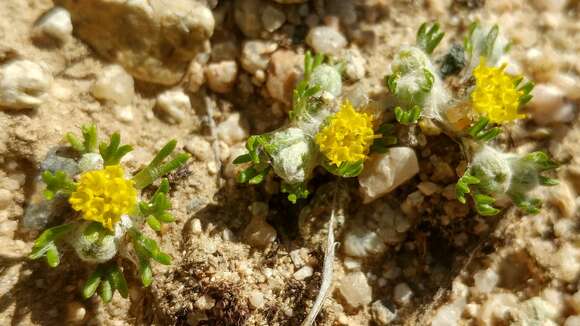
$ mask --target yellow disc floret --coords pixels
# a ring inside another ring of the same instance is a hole
[[[486,67],[486,60],[482,58],[479,65],[475,68],[473,74],[476,80],[475,90],[472,92],[471,97],[474,109],[480,114],[486,116],[491,122],[500,124],[512,121],[518,119],[525,118],[525,115],[518,112],[520,104],[520,97],[525,94],[522,90],[518,90],[516,83],[519,77],[510,75],[504,72],[506,66],[505,64],[500,67]]]
[[[76,190],[70,196],[69,201],[73,209],[82,213],[82,218],[86,220],[99,222],[105,227],[110,230],[114,230],[114,225],[119,221],[122,215],[130,213],[135,208],[137,192],[133,185],[133,181],[125,178],[124,171],[120,165],[106,166],[103,170],[89,171],[81,174]]]
[[[344,101],[338,113],[331,117],[326,126],[315,135],[315,140],[321,151],[328,159],[332,163],[338,166],[343,162],[354,163],[365,159],[374,140],[376,138],[373,131],[372,116],[368,114],[357,112],[349,101]]]

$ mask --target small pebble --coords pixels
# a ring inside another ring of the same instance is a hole
[[[371,306],[371,315],[374,321],[375,321],[380,325],[388,325],[396,318],[396,314],[388,308],[379,300],[376,300]]]
[[[46,95],[53,81],[52,77],[42,66],[35,62],[27,60],[16,60],[0,66],[0,108],[5,109],[29,109],[38,107],[45,101]]]
[[[130,104],[134,97],[134,82],[133,77],[126,72],[122,66],[115,64],[105,67],[101,72],[97,78],[91,89],[91,94],[96,98],[102,100],[109,101],[122,106]]]
[[[341,49],[343,49],[347,44],[347,40],[340,32],[333,28],[325,26],[320,26],[311,29],[306,38],[306,43],[313,48],[316,53],[321,53],[329,55],[338,55]]]
[[[346,274],[340,281],[338,288],[338,290],[347,303],[350,307],[355,308],[365,306],[371,303],[372,299],[372,288],[369,286],[367,278],[364,273],[359,271]]]
[[[545,125],[555,122],[568,122],[573,119],[575,109],[573,105],[565,101],[565,93],[557,87],[549,84],[537,84],[532,91],[533,98],[528,104],[532,116],[535,122],[541,125]]]
[[[248,137],[248,132],[244,126],[245,124],[241,117],[240,112],[234,112],[227,117],[227,119],[220,123],[217,127],[216,131],[219,139],[223,141],[230,146],[234,145],[244,140]]]
[[[278,47],[277,43],[265,41],[257,40],[245,42],[242,49],[242,53],[240,61],[243,68],[250,73],[255,74],[259,70],[265,70],[268,65],[270,60],[270,56]]]
[[[257,290],[253,290],[250,294],[249,297],[249,301],[251,306],[255,309],[259,309],[263,307],[265,302],[263,293]]]
[[[413,293],[409,286],[405,283],[400,283],[395,286],[394,291],[394,300],[401,305],[405,305],[409,303],[410,302],[413,295]]]
[[[191,111],[191,104],[189,96],[184,93],[181,89],[177,89],[173,90],[169,90],[162,93],[157,97],[157,101],[156,106],[160,111],[164,113],[165,117],[169,122],[174,124],[178,124],[184,121],[186,117],[186,113]]]
[[[194,218],[191,223],[191,232],[196,235],[198,235],[202,233],[202,226],[201,222],[198,218]]]
[[[0,210],[3,209],[4,209],[9,206],[13,199],[13,196],[11,192],[5,189],[0,189]]]
[[[86,315],[86,309],[81,303],[77,302],[71,302],[67,304],[66,313],[66,318],[67,322],[72,323],[80,323],[85,319]]]
[[[216,300],[211,297],[207,295],[202,295],[195,303],[195,305],[198,309],[203,311],[208,310],[214,307],[216,302]]]
[[[67,41],[71,37],[73,30],[70,13],[65,9],[61,7],[54,7],[44,14],[36,23],[33,29],[32,34],[36,36],[47,36],[63,43]]]
[[[303,280],[312,276],[313,274],[313,268],[309,266],[305,266],[301,268],[293,274],[294,279],[299,280]]]
[[[205,70],[205,74],[209,88],[215,92],[220,93],[225,93],[229,92],[232,88],[236,80],[238,72],[238,67],[236,62],[232,60],[233,61],[224,61],[217,63],[212,63],[207,66]]]
[[[273,6],[267,5],[263,12],[262,11],[261,20],[265,30],[269,32],[273,32],[282,26],[286,20],[286,17],[283,11]]]
[[[474,284],[476,291],[483,294],[490,293],[495,288],[499,281],[499,275],[495,271],[491,269],[479,271],[474,275]]]

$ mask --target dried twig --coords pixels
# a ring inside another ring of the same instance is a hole
[[[321,287],[314,303],[308,315],[301,325],[304,326],[311,326],[320,312],[329,293],[332,284],[333,270],[333,265],[336,247],[339,243],[335,242],[334,233],[334,222],[336,207],[336,203],[337,191],[335,191],[332,206],[331,214],[328,225],[327,247],[323,263],[322,280]]]

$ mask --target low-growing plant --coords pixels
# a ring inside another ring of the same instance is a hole
[[[36,240],[29,257],[33,259],[45,258],[49,266],[56,267],[60,262],[59,246],[67,244],[71,246],[82,261],[96,265],[95,271],[90,275],[83,288],[82,294],[85,299],[92,297],[97,291],[103,302],[109,302],[116,290],[123,298],[128,296],[128,288],[121,262],[123,258],[135,260],[143,286],[149,286],[153,280],[151,260],[166,265],[171,264],[171,257],[162,251],[155,240],[144,235],[142,229],[145,223],[155,231],[160,232],[162,223],[171,223],[174,219],[170,213],[171,203],[168,196],[169,184],[166,178],[162,179],[155,193],[147,200],[142,192],[144,188],[186,163],[190,155],[182,153],[170,157],[176,146],[176,140],[170,141],[162,148],[148,165],[133,176],[126,172],[121,162],[122,158],[133,149],[130,145],[120,145],[120,134],[114,133],[108,141],[98,144],[97,129],[95,125],[82,126],[82,139],[69,132],[65,137],[72,149],[78,153],[78,167],[81,172],[77,175],[69,175],[64,171],[43,171],[42,179],[46,185],[44,195],[48,201],[58,197],[65,197],[68,204],[75,213],[65,219],[63,224],[46,229]]]

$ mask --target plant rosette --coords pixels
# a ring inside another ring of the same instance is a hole
[[[144,286],[149,286],[153,280],[151,260],[170,265],[171,257],[161,251],[156,241],[143,235],[141,231],[145,223],[155,231],[160,232],[162,224],[174,222],[174,218],[169,212],[171,205],[168,194],[169,190],[169,181],[162,177],[185,164],[190,155],[182,153],[170,157],[176,146],[176,140],[170,141],[162,148],[148,165],[133,175],[126,171],[121,162],[122,158],[133,149],[130,145],[120,145],[120,134],[114,133],[110,138],[108,143],[98,143],[97,130],[93,124],[82,127],[82,139],[69,132],[65,137],[72,149],[77,152],[78,175],[71,175],[64,170],[44,171],[41,176],[46,186],[43,194],[48,201],[58,198],[64,198],[74,214],[62,224],[44,230],[36,240],[29,258],[34,259],[44,257],[50,267],[57,267],[60,262],[59,246],[65,243],[71,246],[82,261],[97,265],[96,269],[86,282],[82,292],[85,299],[93,296],[97,290],[103,302],[109,302],[116,290],[124,297],[128,296],[127,283],[119,264],[124,257],[135,262],[139,271],[139,275]],[[154,194],[147,199],[143,199],[142,190],[150,185],[162,178]],[[123,256],[119,253],[133,251],[134,255]]]

